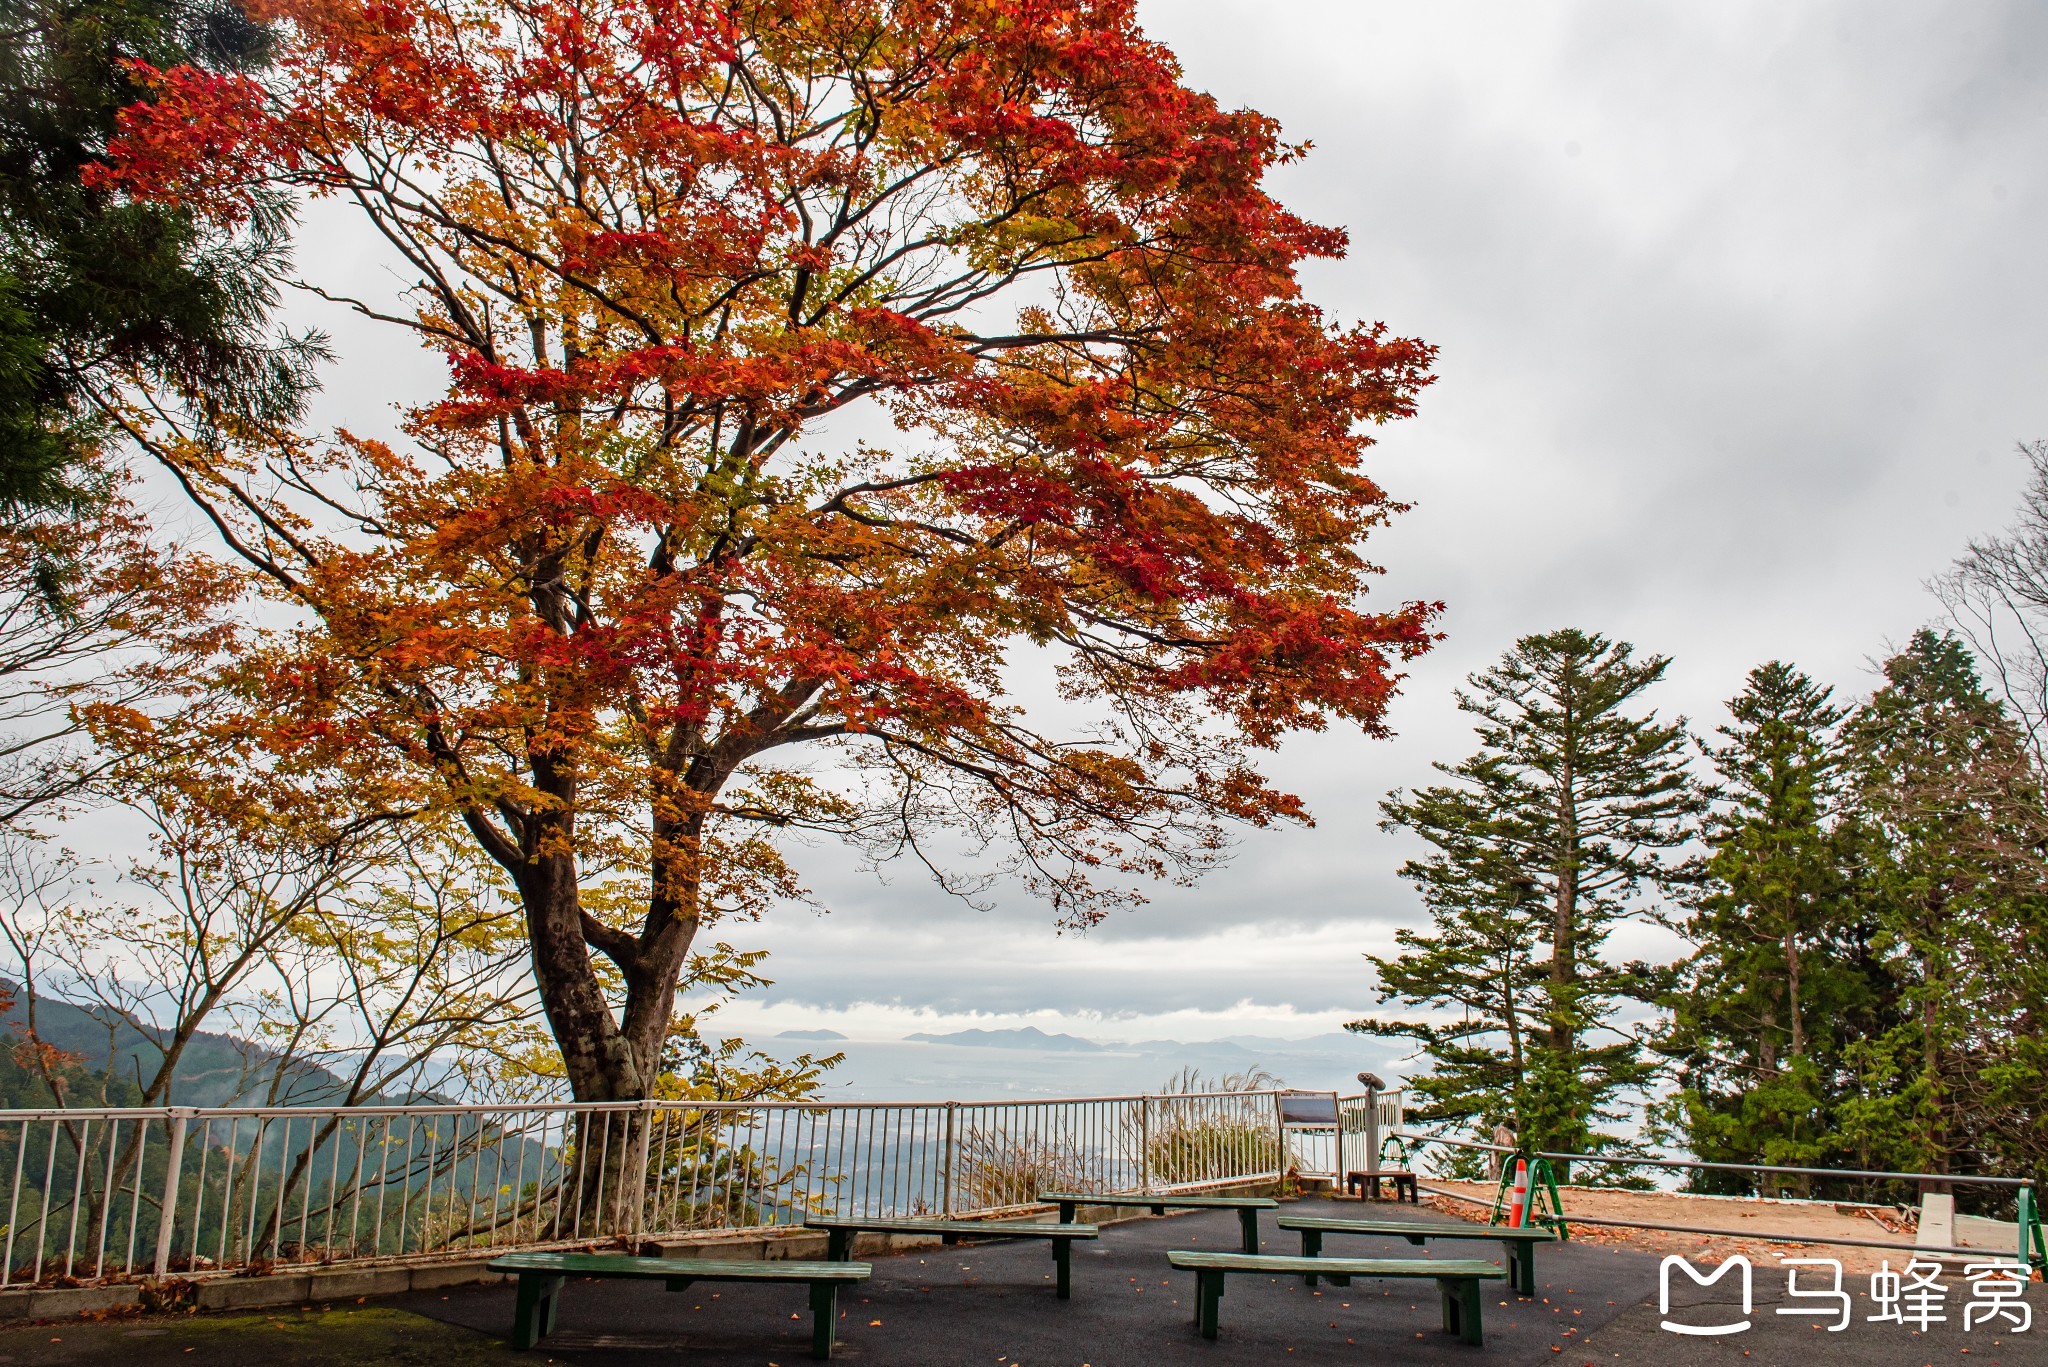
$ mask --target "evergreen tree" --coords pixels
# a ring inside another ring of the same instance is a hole
[[[1981,684],[1972,655],[1957,637],[1922,630],[1884,666],[1885,683],[1847,724],[1854,800],[1849,828],[1861,899],[1872,921],[1897,1003],[1896,1025],[1864,1042],[1860,1053],[1870,1074],[1887,1085],[1869,1091],[1845,1117],[1854,1131],[1893,1145],[1888,1163],[1928,1171],[2030,1171],[2048,1161],[2039,1099],[2048,1089],[2041,1031],[2048,1012],[2048,886],[2042,858],[2048,835],[2041,783],[2020,728]]]
[[[1785,663],[1770,662],[1751,671],[1745,691],[1728,703],[1731,721],[1717,730],[1726,743],[1706,751],[1717,771],[1719,804],[1703,827],[1709,848],[1705,886],[1684,929],[1696,950],[1682,967],[1663,1050],[1679,1062],[1679,1086],[1668,1107],[1694,1155],[1709,1161],[1801,1166],[1849,1164],[1832,1137],[1836,1107],[1856,1082],[1842,1051],[1860,1027],[1867,1033],[1881,977],[1852,899],[1835,826],[1846,778],[1839,729],[1846,713],[1830,701],[1831,691]],[[1709,1189],[1748,1190],[1746,1177],[1708,1173],[1695,1181]]]
[[[1464,1014],[1452,1023],[1366,1018],[1349,1026],[1363,1033],[1413,1039],[1429,1059],[1429,1071],[1408,1084],[1425,1102],[1414,1113],[1420,1121],[1483,1129],[1497,1120],[1511,1125],[1524,1143],[1553,1151],[1622,1150],[1624,1142],[1598,1128],[1625,1118],[1631,1095],[1650,1082],[1656,1067],[1620,1016],[1626,1004],[1653,995],[1659,976],[1645,966],[1608,963],[1604,948],[1618,920],[1651,911],[1654,897],[1694,872],[1681,853],[1705,800],[1686,770],[1686,725],[1632,710],[1640,694],[1664,675],[1667,657],[1633,658],[1633,647],[1575,629],[1521,638],[1497,666],[1473,675],[1458,704],[1475,718],[1481,749],[1458,765],[1436,767],[1452,781],[1383,802],[1383,829],[1415,831],[1435,849],[1401,870],[1420,892],[1433,920],[1430,930],[1401,933],[1399,957],[1373,958],[1383,1002]]]
[[[103,158],[123,108],[154,97],[134,62],[162,68],[188,63],[223,72],[249,71],[265,64],[269,38],[233,0],[0,0],[0,359],[0,506],[12,511],[69,504],[79,493],[67,475],[83,451],[105,435],[92,399],[129,377],[196,405],[204,419],[234,415],[268,422],[296,416],[311,385],[311,366],[324,354],[318,337],[272,336],[265,319],[276,298],[290,221],[281,198],[253,196],[245,230],[229,236],[205,229],[184,209],[140,203],[92,183],[91,168]]]

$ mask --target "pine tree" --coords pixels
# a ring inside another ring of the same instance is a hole
[[[1719,803],[1704,825],[1710,852],[1702,894],[1684,928],[1695,948],[1671,1001],[1672,1025],[1660,1048],[1679,1062],[1679,1086],[1669,1106],[1693,1154],[1708,1161],[1813,1166],[1844,1160],[1833,1134],[1836,1107],[1856,1082],[1842,1051],[1861,1021],[1866,1032],[1882,981],[1854,905],[1835,827],[1846,777],[1839,729],[1847,711],[1831,702],[1831,691],[1785,663],[1770,662],[1751,671],[1745,691],[1728,703],[1732,723],[1718,728],[1726,743],[1706,751],[1717,771]],[[1704,1174],[1707,1189],[1747,1190],[1747,1179]]]
[[[1429,1059],[1429,1071],[1408,1084],[1428,1101],[1414,1113],[1423,1122],[1479,1128],[1504,1120],[1525,1143],[1550,1151],[1621,1150],[1626,1142],[1599,1128],[1624,1119],[1632,1098],[1656,1072],[1621,1012],[1655,992],[1659,975],[1642,965],[1615,965],[1604,956],[1609,935],[1620,919],[1649,912],[1657,895],[1693,874],[1681,851],[1705,800],[1686,770],[1686,724],[1630,710],[1669,665],[1666,657],[1633,658],[1633,647],[1575,629],[1521,638],[1497,666],[1473,675],[1458,704],[1476,719],[1480,750],[1456,766],[1437,765],[1451,782],[1385,800],[1383,829],[1413,831],[1434,846],[1434,854],[1402,866],[1432,915],[1431,929],[1399,935],[1400,957],[1374,958],[1382,1001],[1466,1015],[1454,1024],[1368,1018],[1350,1024],[1362,1033],[1413,1039]]]
[[[155,97],[137,62],[162,69],[190,62],[220,73],[256,70],[267,61],[269,37],[233,0],[0,0],[0,509],[68,506],[82,495],[72,473],[82,454],[107,434],[93,399],[129,377],[199,406],[202,414],[278,421],[297,416],[312,385],[311,366],[326,354],[319,337],[273,335],[267,322],[284,261],[290,219],[282,198],[253,194],[242,232],[207,230],[184,208],[141,203],[92,182],[92,168],[104,158],[124,108]]]
[[[1970,652],[1958,638],[1924,629],[1884,665],[1885,683],[1848,722],[1854,797],[1850,828],[1859,886],[1897,1001],[1896,1025],[1861,1048],[1872,1073],[1890,1080],[1887,1088],[1864,1097],[1852,1118],[1873,1135],[1894,1141],[1889,1163],[1929,1171],[2026,1171],[2048,1159],[2039,1102],[2048,1085],[2042,1034],[2048,1015],[2048,875],[2041,852],[2048,847],[2048,816],[2023,733],[1981,683]]]

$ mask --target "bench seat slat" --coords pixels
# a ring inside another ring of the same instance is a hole
[[[1067,1193],[1042,1193],[1037,1200],[1043,1203],[1068,1203],[1122,1208],[1162,1206],[1198,1209],[1247,1209],[1262,1210],[1277,1209],[1280,1203],[1272,1198],[1256,1197],[1177,1196],[1165,1194],[1126,1193],[1106,1194]]]
[[[1470,1259],[1361,1259],[1315,1258],[1285,1255],[1253,1255],[1176,1250],[1168,1253],[1171,1266],[1188,1270],[1290,1274],[1313,1272],[1329,1275],[1436,1278],[1478,1277],[1499,1279],[1504,1273],[1499,1263]]]
[[[806,1217],[805,1226],[828,1234],[828,1257],[841,1258],[851,1254],[860,1233],[938,1235],[950,1244],[960,1239],[1037,1239],[1049,1243],[1055,1267],[1055,1288],[1058,1299],[1067,1301],[1071,1294],[1071,1251],[1075,1241],[1098,1238],[1098,1227],[1086,1224],[1003,1221],[971,1221],[936,1219],[843,1219],[827,1217]]]
[[[1537,1244],[1562,1242],[1559,1232],[1538,1226],[1483,1226],[1466,1222],[1357,1220],[1327,1217],[1281,1216],[1276,1223],[1282,1229],[1300,1234],[1302,1256],[1317,1256],[1326,1235],[1337,1234],[1403,1238],[1416,1246],[1433,1239],[1499,1241],[1507,1258],[1509,1279],[1520,1296],[1535,1295],[1534,1251]],[[1312,1273],[1305,1278],[1308,1285],[1316,1285],[1316,1278]]]
[[[1418,1235],[1434,1238],[1503,1241],[1549,1242],[1558,1239],[1554,1231],[1538,1227],[1487,1226],[1430,1222],[1386,1222],[1298,1216],[1279,1216],[1275,1222],[1282,1229],[1401,1236]]]
[[[1474,1346],[1483,1346],[1481,1281],[1502,1278],[1504,1270],[1495,1263],[1468,1259],[1350,1259],[1218,1253],[1174,1249],[1167,1254],[1173,1268],[1196,1272],[1196,1325],[1203,1337],[1212,1340],[1218,1336],[1219,1310],[1228,1273],[1316,1274],[1347,1285],[1352,1277],[1427,1279],[1437,1281],[1445,1331]]]
[[[662,1280],[673,1293],[699,1281],[796,1283],[807,1284],[812,1315],[812,1357],[829,1359],[834,1345],[839,1288],[867,1278],[871,1272],[869,1264],[846,1261],[726,1260],[583,1253],[516,1253],[493,1259],[487,1265],[490,1271],[514,1274],[517,1279],[512,1346],[528,1350],[553,1331],[557,1309],[566,1280],[578,1277]]]
[[[819,1281],[857,1281],[867,1278],[872,1271],[868,1263],[840,1261],[754,1260],[737,1261],[668,1257],[640,1257],[624,1254],[568,1254],[528,1253],[508,1255],[491,1261],[488,1266],[491,1271],[514,1273],[521,1272],[590,1277],[662,1279],[685,1276],[703,1280]]]
[[[1276,1199],[1261,1197],[1175,1196],[1167,1194],[1123,1193],[1092,1195],[1069,1192],[1042,1193],[1039,1200],[1057,1204],[1061,1221],[1072,1220],[1082,1206],[1092,1204],[1105,1207],[1147,1209],[1162,1216],[1167,1209],[1230,1210],[1236,1213],[1240,1222],[1242,1250],[1248,1255],[1259,1252],[1258,1216],[1260,1211],[1279,1208]]]
[[[826,1230],[848,1230],[860,1232],[907,1233],[1018,1238],[1096,1238],[1100,1232],[1097,1226],[1077,1223],[1056,1224],[1040,1222],[924,1220],[914,1219],[844,1219],[807,1217],[804,1222],[807,1228]]]

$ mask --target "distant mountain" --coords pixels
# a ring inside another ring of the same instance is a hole
[[[906,1040],[971,1047],[1065,1051],[1070,1052],[1102,1052],[1106,1046],[1079,1037],[1063,1034],[1047,1034],[1033,1026],[1014,1029],[992,1030],[973,1029],[945,1034],[917,1033],[906,1036]]]
[[[788,1030],[778,1033],[774,1038],[788,1040],[813,1041],[841,1041],[850,1038],[844,1034],[830,1029],[816,1029],[812,1030]]]
[[[133,1083],[153,1075],[163,1055],[156,1035],[138,1030],[112,1014],[42,995],[35,1004],[36,1032],[42,1042],[74,1057],[80,1066],[97,1075],[111,1070],[119,1077]],[[181,1055],[166,1104],[207,1107],[264,1104],[278,1055],[264,1046],[221,1033],[198,1032]],[[302,1060],[287,1066],[277,1099],[284,1105],[314,1105],[336,1103],[346,1092],[346,1085],[332,1072]],[[0,979],[0,999],[10,1003],[0,1014],[0,1044],[26,1034],[28,1002],[17,984]],[[365,1098],[388,1103],[437,1102],[444,1098],[427,1093]],[[0,1104],[20,1104],[10,1099]]]

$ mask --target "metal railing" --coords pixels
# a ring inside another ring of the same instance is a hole
[[[1385,1140],[1402,1132],[1404,1120],[1402,1092],[1395,1090],[1350,1097],[1340,1097],[1338,1103],[1339,1122],[1332,1171],[1340,1182],[1344,1173],[1358,1171],[1378,1171],[1382,1146]]]
[[[1418,1147],[1430,1144],[1486,1153],[1501,1160],[1520,1159],[1530,1161],[1532,1182],[1543,1162],[1584,1163],[1629,1168],[1645,1166],[1674,1171],[1734,1172],[1864,1183],[1876,1182],[1989,1188],[2014,1192],[2015,1263],[2023,1268],[2048,1265],[2048,1221],[2043,1221],[2034,1178],[1892,1170],[1838,1169],[1752,1163],[1733,1163],[1630,1155],[1616,1156],[1536,1150],[1532,1151],[1441,1135],[1415,1133],[1402,1136],[1407,1143]],[[1531,1216],[1562,1229],[1578,1225],[1690,1234],[1719,1235],[1775,1243],[1907,1251],[1922,1255],[2000,1257],[1989,1248],[1860,1238],[1846,1235],[1788,1232],[1568,1214],[1559,1208],[1552,1216]],[[1424,1184],[1423,1191],[1489,1209],[1489,1221],[1501,1220],[1507,1177],[1501,1174],[1491,1200]],[[1780,1204],[1836,1204],[1826,1197],[1770,1198]]]
[[[1333,1174],[1361,1137],[1350,1129],[1362,1098],[1339,1099],[1340,1126],[1317,1134],[1282,1126],[1275,1092],[1244,1092],[987,1103],[646,1103],[318,1108],[0,1110],[0,1180],[8,1183],[0,1243],[0,1287],[409,1259],[593,1240],[797,1225],[810,1214],[969,1216],[1032,1203],[1041,1189],[1160,1190]],[[1374,1119],[1385,1131],[1399,1126],[1399,1094],[1381,1094]]]

